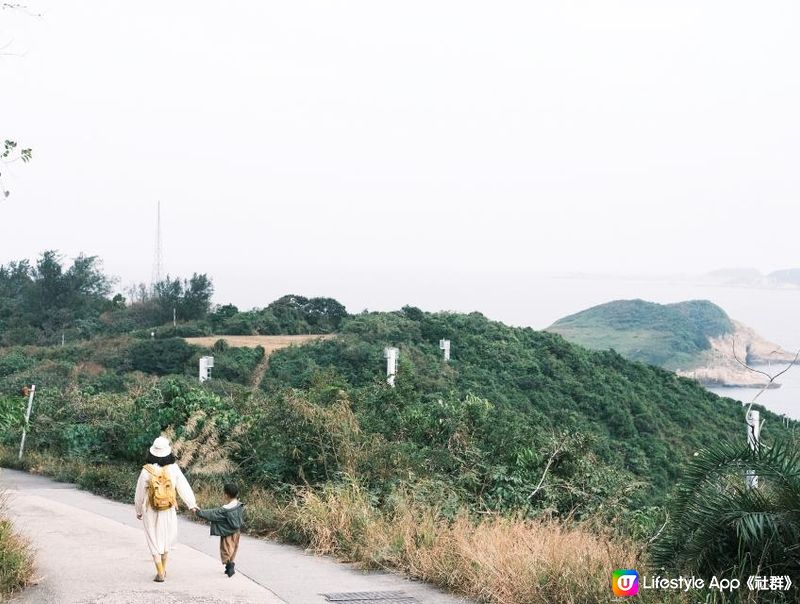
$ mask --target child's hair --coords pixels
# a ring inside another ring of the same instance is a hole
[[[224,494],[232,499],[237,497],[239,493],[239,490],[236,484],[228,482],[224,484],[223,489]]]

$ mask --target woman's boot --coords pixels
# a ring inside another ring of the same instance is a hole
[[[163,572],[163,577],[166,578],[167,563],[168,557],[168,555],[169,554],[165,553],[161,555],[161,559]]]

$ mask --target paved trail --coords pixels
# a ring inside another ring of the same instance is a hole
[[[13,601],[18,603],[89,604],[210,604],[251,603],[322,604],[327,600],[320,594],[332,592],[402,591],[419,604],[462,604],[466,601],[442,593],[429,586],[386,573],[366,573],[327,558],[312,556],[295,547],[247,537],[242,538],[235,577],[227,579],[218,558],[218,539],[208,537],[208,527],[179,518],[179,545],[171,552],[167,581],[162,584],[153,583],[154,568],[145,544],[145,538],[132,506],[110,501],[45,478],[3,469],[0,473],[0,490],[7,490],[10,516],[19,530],[31,539],[36,550],[39,582]]]

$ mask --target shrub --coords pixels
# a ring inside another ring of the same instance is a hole
[[[27,369],[33,365],[34,361],[30,356],[25,354],[22,350],[17,348],[0,357],[0,376],[7,376]]]
[[[24,398],[20,396],[15,398],[11,397],[0,398],[0,435],[16,430],[22,426],[26,402]]]
[[[249,383],[254,370],[265,354],[264,348],[260,346],[255,348],[229,348],[225,340],[219,340],[213,345],[214,359],[213,377],[217,379],[223,379],[243,384]],[[220,346],[220,341],[225,344]]]
[[[131,367],[136,370],[157,375],[182,374],[186,368],[195,351],[193,347],[180,338],[169,338],[167,339],[148,340],[136,342],[129,348],[128,353]]]

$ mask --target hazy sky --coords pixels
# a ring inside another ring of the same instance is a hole
[[[365,2],[26,1],[41,18],[0,10],[0,65],[0,135],[34,147],[34,162],[4,168],[4,182],[13,195],[0,204],[0,262],[34,256],[46,248],[100,255],[123,283],[150,279],[157,200],[161,200],[165,269],[174,275],[204,270],[214,276],[220,300],[258,306],[287,291],[343,296],[356,307],[387,280],[409,302],[425,298],[425,288],[441,277],[487,273],[701,271],[726,266],[755,266],[763,270],[799,265],[797,229],[800,222],[800,6],[797,2],[675,1],[493,2],[443,1]]]

